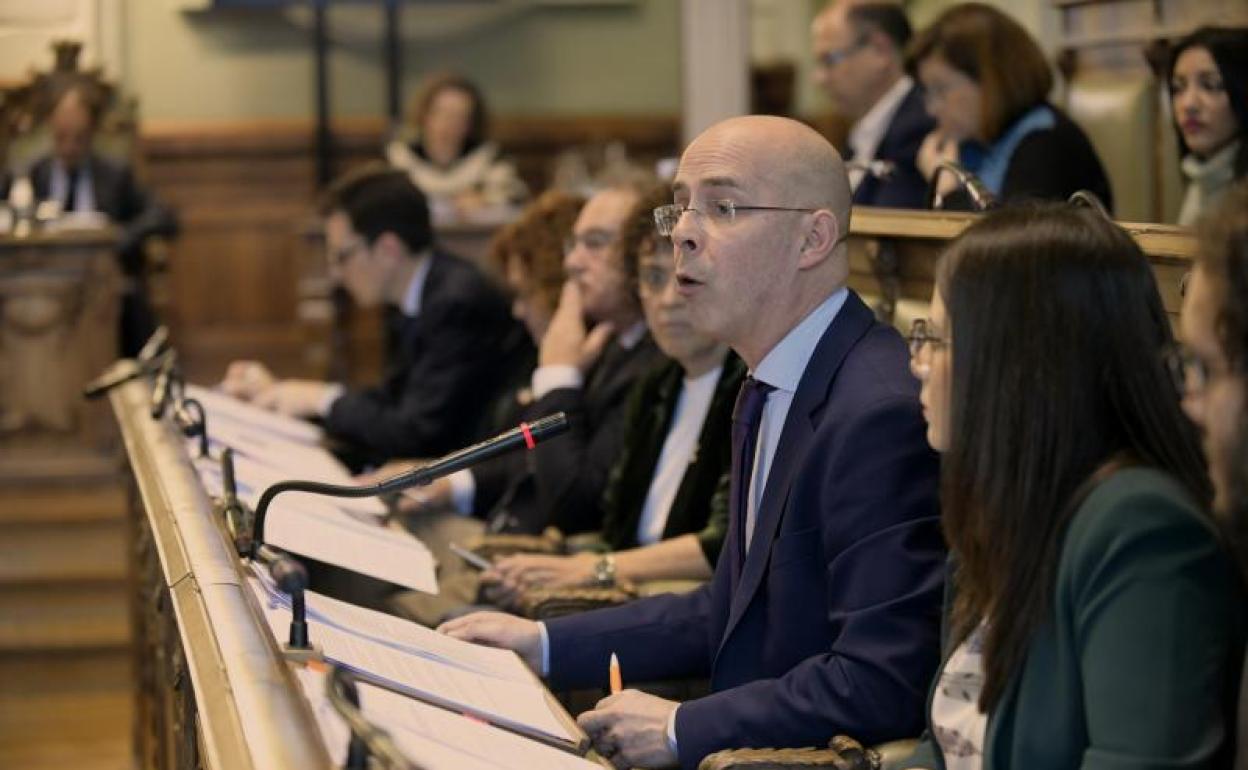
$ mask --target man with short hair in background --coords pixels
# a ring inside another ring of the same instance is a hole
[[[397,457],[437,457],[480,439],[481,412],[496,394],[497,370],[528,338],[512,317],[505,297],[475,265],[435,248],[426,198],[403,172],[371,166],[340,178],[328,191],[324,207],[330,276],[363,308],[389,306],[389,350],[383,379],[375,385],[358,389],[319,380],[279,379],[257,361],[236,361],[229,366],[221,388],[229,394],[285,415],[321,419],[329,437],[345,445],[344,454],[355,465],[378,464]]]
[[[833,0],[812,23],[812,41],[815,57],[815,78],[831,102],[836,113],[853,122],[844,156],[850,163],[849,174],[854,204],[902,208],[924,208],[927,184],[914,163],[923,138],[934,128],[934,122],[925,109],[922,91],[905,72],[905,48],[911,36],[911,27],[900,3],[865,0]]]

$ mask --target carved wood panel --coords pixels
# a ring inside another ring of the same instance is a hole
[[[116,357],[120,280],[113,251],[113,235],[89,235],[33,236],[29,238],[0,237],[0,482],[115,475],[120,458],[114,432],[103,404],[84,402],[80,389]]]

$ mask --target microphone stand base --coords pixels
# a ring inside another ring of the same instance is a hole
[[[282,654],[287,661],[301,663],[314,662],[323,662],[324,658],[322,650],[316,645],[312,645],[308,648],[295,648],[284,642],[281,647]]]

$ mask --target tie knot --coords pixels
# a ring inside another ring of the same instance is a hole
[[[768,396],[776,387],[748,376],[744,381],[735,406],[733,414],[733,422],[756,426],[759,422]]]

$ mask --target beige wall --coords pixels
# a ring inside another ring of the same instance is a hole
[[[678,4],[672,0],[639,0],[605,7],[531,7],[504,13],[466,32],[449,33],[432,40],[408,39],[404,47],[404,94],[409,94],[424,73],[441,66],[461,71],[480,83],[495,111],[516,114],[672,114],[679,110]],[[312,51],[308,27],[277,12],[181,12],[172,1],[129,0],[124,25],[126,57],[122,68],[128,91],[138,96],[145,121],[191,121],[312,116],[314,107]],[[383,115],[385,108],[384,74],[377,10],[356,7],[331,10],[331,25],[338,30],[331,59],[331,103],[335,116]],[[417,16],[420,6],[412,4],[406,14]]]

